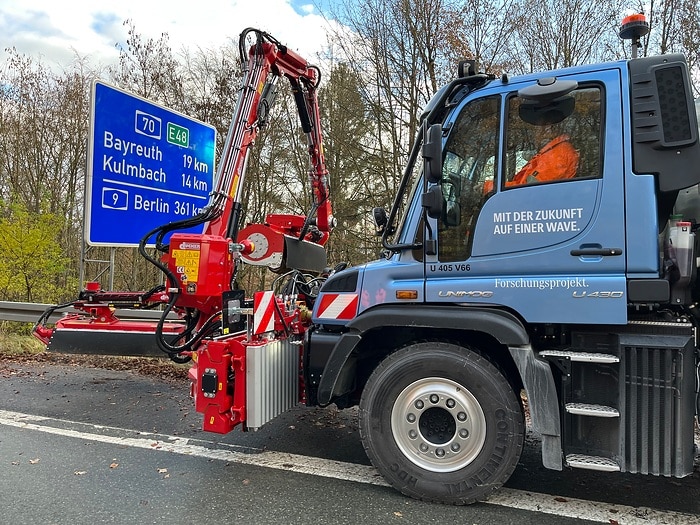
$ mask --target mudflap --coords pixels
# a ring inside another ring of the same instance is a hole
[[[118,328],[78,327],[70,327],[56,326],[46,347],[47,351],[59,353],[113,356],[168,357],[158,346],[155,334],[157,323],[153,322],[132,322],[127,330],[122,325]],[[183,325],[176,323],[165,323],[164,332],[174,340],[183,329]]]

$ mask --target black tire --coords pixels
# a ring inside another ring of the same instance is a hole
[[[458,505],[463,505],[485,500],[510,477],[517,464],[522,450],[524,437],[524,417],[521,404],[512,387],[496,366],[473,350],[446,342],[420,342],[405,347],[388,356],[372,373],[364,389],[360,403],[359,428],[363,445],[372,463],[390,484],[405,495],[421,500]]]

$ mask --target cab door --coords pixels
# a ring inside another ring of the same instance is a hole
[[[613,68],[556,79],[576,82],[577,87],[563,97],[564,103],[547,108],[517,96],[517,90],[535,83],[536,79],[508,86],[508,91],[475,97],[463,103],[455,113],[445,144],[442,185],[446,202],[444,214],[438,221],[438,253],[435,261],[426,264],[426,301],[501,305],[517,312],[529,323],[590,323],[621,324],[627,322],[625,264],[625,238],[620,71]]]

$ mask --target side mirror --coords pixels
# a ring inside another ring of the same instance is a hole
[[[373,210],[373,217],[375,225],[375,234],[378,236],[382,235],[387,225],[388,221],[387,213],[385,209],[381,207],[374,207]]]
[[[442,216],[443,206],[443,194],[440,185],[434,185],[429,188],[427,192],[422,195],[422,206],[426,208],[427,214],[430,218],[438,219]]]
[[[461,205],[459,201],[447,201],[445,204],[445,211],[442,218],[445,224],[450,227],[455,227],[461,225]]]
[[[529,85],[518,90],[518,97],[523,101],[519,108],[520,119],[529,124],[539,126],[559,123],[572,114],[575,108],[575,99],[569,94],[578,87],[578,82],[570,80],[559,80],[554,77],[540,78],[536,84]]]
[[[440,181],[442,174],[442,128],[441,124],[434,124],[428,128],[425,133],[422,151],[424,162],[424,173],[427,180],[431,183],[436,183]]]

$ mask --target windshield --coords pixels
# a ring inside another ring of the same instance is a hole
[[[391,242],[411,243],[416,242],[420,242],[415,238],[407,238],[406,228],[407,228],[411,214],[411,205],[416,197],[422,186],[422,182],[423,162],[417,161],[423,158],[419,156],[412,157],[408,160],[413,163],[406,168],[409,170],[409,177],[408,182],[405,187],[410,188],[399,195],[400,200],[397,212],[397,233],[394,237]]]

